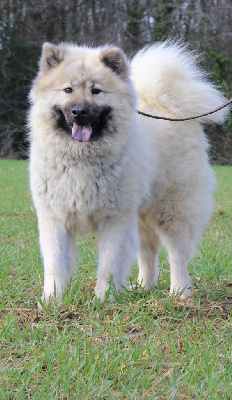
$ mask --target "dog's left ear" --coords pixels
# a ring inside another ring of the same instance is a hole
[[[101,55],[101,61],[109,68],[118,75],[122,77],[124,79],[128,77],[129,71],[129,64],[125,55],[122,50],[117,47],[106,46],[102,48]]]
[[[46,71],[56,67],[63,61],[64,57],[64,49],[59,46],[49,43],[44,43],[42,50],[42,53],[40,61],[40,71],[42,72],[46,72]]]

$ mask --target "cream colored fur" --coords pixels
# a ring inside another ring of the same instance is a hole
[[[44,46],[40,72],[34,83],[31,93],[32,106],[29,119],[31,143],[30,170],[32,195],[38,216],[41,248],[44,264],[44,288],[42,300],[47,301],[55,296],[61,298],[67,282],[75,274],[77,257],[76,236],[97,231],[99,236],[99,257],[95,295],[103,302],[111,274],[117,291],[127,284],[130,268],[138,252],[139,274],[138,281],[148,290],[157,284],[159,275],[158,254],[163,245],[168,251],[171,273],[170,293],[180,293],[183,298],[191,294],[191,282],[188,271],[188,264],[193,256],[202,231],[208,223],[213,206],[214,177],[207,156],[208,143],[201,125],[204,121],[221,122],[226,118],[226,110],[197,121],[181,122],[156,121],[136,114],[136,109],[158,115],[177,117],[187,117],[205,112],[220,105],[224,100],[222,94],[209,82],[196,64],[195,57],[180,46],[168,42],[147,48],[136,55],[131,64],[133,84],[138,96],[138,106],[129,76],[130,70],[124,55],[120,62],[125,66],[121,74],[116,73],[102,63],[102,54],[113,49],[102,48],[92,49],[63,44],[59,47],[62,58],[61,64],[47,71],[43,64],[50,45]],[[108,135],[94,143],[79,143],[54,128],[51,118],[51,110],[57,101],[65,103],[67,96],[62,89],[71,83],[76,87],[73,96],[100,104],[109,104],[114,111],[113,131],[116,125],[117,134]],[[98,82],[104,92],[96,98],[90,97],[89,88],[93,81]]]

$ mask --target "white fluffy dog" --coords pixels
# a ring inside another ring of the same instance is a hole
[[[207,122],[222,123],[226,117],[226,110],[196,120],[184,122],[158,121],[137,114],[136,109],[149,113],[170,118],[184,118],[204,113],[218,106],[226,100],[218,89],[208,81],[205,75],[197,65],[196,57],[181,45],[168,42],[148,47],[138,53],[130,65],[122,51],[116,47],[106,46],[93,49],[66,44],[57,46],[47,43],[43,47],[39,73],[33,85],[30,97],[32,105],[29,118],[31,145],[30,163],[31,189],[38,217],[41,249],[44,263],[44,281],[43,302],[55,297],[61,298],[67,282],[76,271],[76,236],[98,231],[99,241],[99,260],[95,293],[102,303],[108,288],[109,279],[112,275],[116,291],[126,285],[131,266],[138,254],[139,273],[138,282],[148,290],[157,285],[159,275],[158,254],[162,245],[168,250],[171,273],[170,293],[179,293],[183,299],[191,294],[191,282],[188,271],[188,264],[194,254],[197,243],[209,220],[213,205],[214,176],[208,161],[208,142],[203,132],[202,123]]]

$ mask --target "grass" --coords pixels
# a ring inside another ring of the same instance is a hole
[[[2,160],[0,164],[0,261],[1,265],[0,288],[0,399],[66,400],[71,399],[131,399],[232,399],[232,393],[232,345],[231,315],[232,295],[231,291],[232,241],[232,167],[215,167],[219,185],[215,194],[216,204],[211,223],[200,244],[198,253],[191,263],[190,270],[194,283],[194,297],[188,303],[168,296],[169,282],[169,271],[166,253],[162,252],[160,257],[161,275],[158,288],[147,295],[140,287],[122,294],[115,303],[106,302],[103,306],[94,308],[91,303],[96,274],[97,246],[96,238],[86,238],[79,241],[82,260],[76,277],[66,291],[61,308],[50,307],[44,313],[37,311],[36,304],[42,290],[43,274],[39,251],[36,219],[29,193],[27,162]],[[135,284],[136,266],[131,280]]]

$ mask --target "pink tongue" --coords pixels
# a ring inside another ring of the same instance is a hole
[[[90,138],[92,133],[92,129],[91,124],[85,125],[79,125],[75,123],[72,128],[72,137],[76,140],[80,142],[88,142]]]

